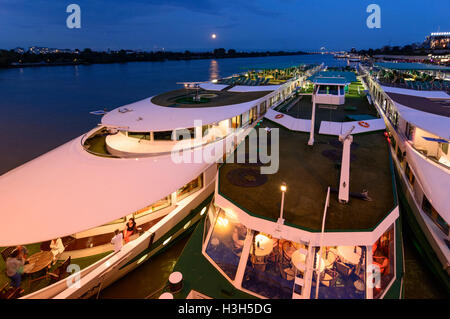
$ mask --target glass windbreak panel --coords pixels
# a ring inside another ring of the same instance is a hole
[[[137,138],[137,139],[150,140],[150,132],[128,132],[128,137]]]
[[[318,299],[362,299],[366,297],[366,248],[363,246],[330,246],[322,248],[322,256],[319,260],[319,247],[317,247],[314,261],[315,269],[319,269],[320,264],[320,278],[318,294]],[[318,273],[314,272],[312,283],[311,297],[315,298],[316,285]]]
[[[234,214],[220,210],[206,248],[206,253],[229,278],[230,280],[234,280],[235,278],[247,231],[246,227],[240,223]]]
[[[168,196],[144,208],[139,210],[134,213],[134,217],[138,218],[142,217],[151,213],[162,209],[170,206],[171,204],[171,198],[172,197]]]
[[[155,141],[162,140],[168,140],[168,141],[172,140],[172,131],[161,131],[159,132],[154,132],[154,139]]]
[[[308,249],[305,245],[286,240],[273,238],[269,235],[263,233],[259,233],[254,236],[242,283],[242,287],[248,290],[268,298],[279,299],[291,299],[293,294],[294,276],[302,276],[299,271],[300,266],[295,264],[298,262],[305,262],[305,259],[298,261],[293,257],[299,249]]]
[[[207,214],[205,218],[204,234],[203,241],[204,243],[209,232],[211,225],[213,224],[220,209],[220,208],[216,206],[213,204],[211,204],[207,210]]]
[[[395,248],[394,250],[395,243],[394,230],[394,226],[392,225],[375,243],[372,247],[373,283],[373,298],[379,298],[385,290],[388,285],[394,277],[394,268]]]
[[[203,174],[201,174],[201,175],[179,189],[177,191],[177,201],[179,201],[183,199],[197,191],[201,189],[203,185]]]

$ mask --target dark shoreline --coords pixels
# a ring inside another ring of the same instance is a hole
[[[116,53],[112,53],[88,51],[84,51],[77,54],[73,53],[63,53],[41,54],[36,55],[30,54],[20,54],[9,51],[0,50],[0,69],[35,67],[64,66],[122,63],[135,62],[155,62],[217,59],[250,58],[258,57],[281,56],[287,56],[308,55],[312,53],[302,52],[304,51],[290,52],[281,51],[277,52],[248,52],[232,53],[221,52],[191,53],[187,51],[183,53],[167,52],[136,53],[130,54],[125,54],[121,52]],[[1,63],[2,56],[8,55],[10,61]],[[23,59],[31,62],[18,63]],[[51,60],[55,62],[45,62],[44,59]]]

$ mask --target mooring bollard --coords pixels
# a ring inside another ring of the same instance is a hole
[[[181,272],[173,272],[169,277],[169,287],[170,291],[175,293],[180,291],[182,288],[183,281],[183,277]]]

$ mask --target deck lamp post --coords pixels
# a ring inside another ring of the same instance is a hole
[[[280,212],[280,216],[277,222],[280,224],[284,224],[283,212],[284,208],[284,201],[285,193],[287,189],[287,187],[286,183],[283,182],[280,188],[282,193],[281,205]]]

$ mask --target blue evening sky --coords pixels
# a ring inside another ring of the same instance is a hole
[[[0,0],[0,48],[28,47],[34,45],[60,48],[125,49],[206,50],[221,47],[242,50],[318,50],[323,46],[331,50],[357,48],[376,48],[386,45],[402,45],[423,41],[431,31],[450,31],[450,1],[446,0],[370,0],[341,0],[156,0]],[[71,2],[81,6],[81,29],[67,29],[66,24],[66,8]],[[366,8],[371,2],[381,6],[381,29],[369,29],[366,25]],[[218,36],[213,40],[210,36],[213,32]]]

